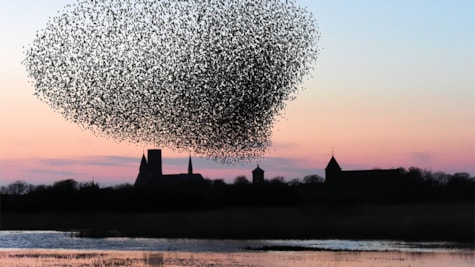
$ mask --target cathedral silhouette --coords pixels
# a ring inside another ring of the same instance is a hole
[[[148,152],[147,159],[143,154],[141,161],[138,175],[135,182],[134,186],[137,187],[143,186],[166,185],[171,185],[201,183],[205,181],[201,174],[193,173],[193,170],[191,156],[189,157],[188,166],[188,172],[180,174],[162,174],[162,154],[160,149],[149,149]]]
[[[362,170],[353,170],[343,171],[333,154],[325,169],[325,183],[330,185],[361,186],[368,186],[372,187],[380,185],[385,185],[399,183],[402,176],[401,169],[384,169]],[[162,174],[162,154],[160,149],[150,149],[147,154],[147,158],[143,155],[140,163],[139,172],[134,185],[136,187],[144,186],[167,185],[178,185],[202,183],[205,181],[202,175],[198,173],[193,173],[192,159],[190,155],[188,162],[188,172],[179,174]],[[258,165],[252,172],[252,184],[260,184],[265,182],[264,175],[264,171]]]

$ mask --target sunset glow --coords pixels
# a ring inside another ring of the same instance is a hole
[[[332,151],[343,169],[360,169],[409,167],[414,166],[434,171],[475,173],[475,51],[475,1],[453,1],[328,1],[302,0],[297,2],[313,12],[322,33],[320,42],[321,50],[313,76],[303,84],[305,88],[294,101],[289,103],[273,129],[272,146],[261,160],[244,164],[225,165],[192,156],[194,170],[211,179],[223,178],[230,183],[238,175],[250,176],[257,163],[265,172],[266,179],[281,176],[289,180],[311,174],[325,175],[323,170],[331,157]],[[98,137],[63,119],[60,115],[33,96],[33,86],[29,83],[23,65],[23,47],[31,43],[37,30],[43,27],[49,18],[73,0],[47,0],[43,1],[1,1],[0,6],[0,114],[0,186],[20,179],[35,184],[47,183],[72,178],[78,181],[96,181],[104,185],[135,182],[142,153],[149,148],[140,144],[118,143],[104,137]],[[188,153],[163,149],[163,173],[186,173]]]

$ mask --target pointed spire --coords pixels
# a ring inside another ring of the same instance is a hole
[[[332,156],[328,164],[327,165],[326,170],[334,170],[341,171],[341,168],[336,160],[333,155]]]
[[[193,170],[192,163],[191,155],[189,155],[189,159],[188,170],[188,174],[191,175],[193,174]]]
[[[139,168],[140,172],[145,171],[147,169],[148,165],[147,161],[145,157],[145,154],[143,154],[141,161],[140,166]]]

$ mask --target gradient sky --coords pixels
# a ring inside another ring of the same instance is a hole
[[[206,159],[194,158],[194,170],[211,179],[224,178],[229,182],[239,175],[246,175],[249,179],[257,163],[266,171],[266,179],[283,175],[286,179],[299,178],[309,174],[324,174],[323,170],[330,159],[333,147],[336,158],[344,170],[417,166],[434,171],[475,173],[475,1],[400,0],[396,1],[363,0],[333,1],[299,0],[300,4],[306,6],[315,14],[321,33],[320,54],[314,74],[304,84],[305,88],[294,101],[289,103],[284,115],[276,121],[272,138],[273,144],[263,159],[248,164],[222,165]],[[103,185],[135,182],[142,153],[148,147],[122,143],[96,136],[63,119],[60,115],[33,96],[34,89],[27,79],[25,69],[22,63],[24,47],[32,42],[36,32],[45,26],[46,22],[67,4],[75,1],[61,0],[23,1],[0,1],[0,186],[16,180],[24,180],[33,184],[50,183],[62,179],[72,178],[81,181],[97,181]],[[163,173],[181,173],[187,171],[187,155],[163,149]]]

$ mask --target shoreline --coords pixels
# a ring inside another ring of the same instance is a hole
[[[183,210],[160,212],[42,212],[19,213],[3,212],[1,216],[1,230],[47,230],[76,231],[79,237],[93,237],[97,238],[112,237],[190,238],[203,239],[324,239],[427,241],[447,241],[475,243],[474,202],[462,203],[427,203],[407,205],[363,205],[341,208],[327,206],[307,207],[267,207],[253,208],[233,207],[205,210]]]

